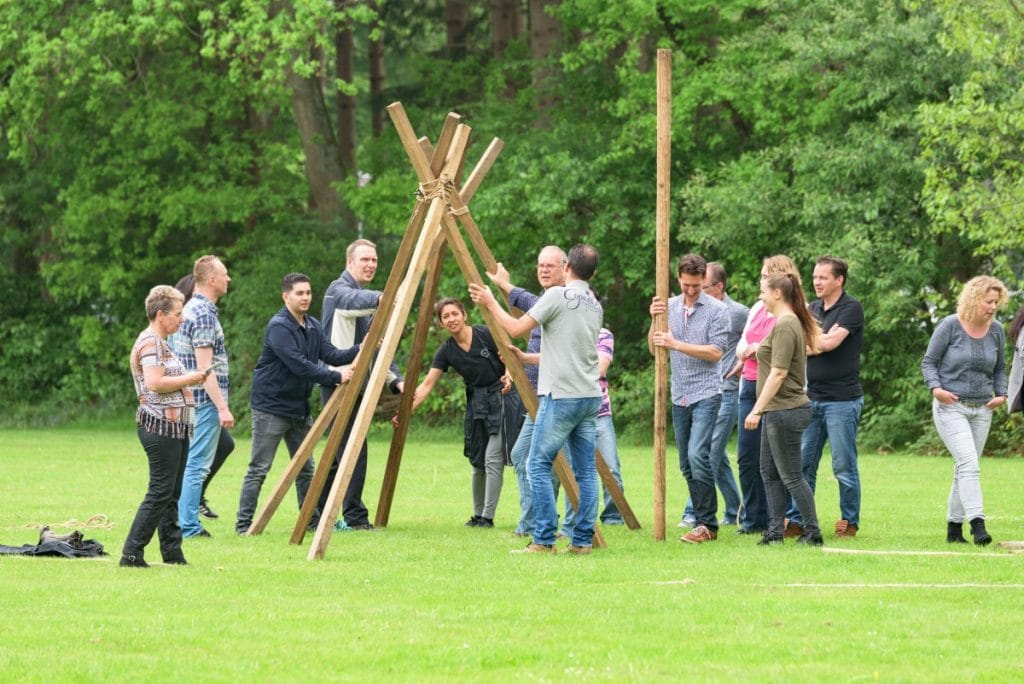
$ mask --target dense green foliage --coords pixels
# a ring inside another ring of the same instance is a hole
[[[0,117],[0,210],[5,254],[0,279],[12,295],[0,302],[0,400],[9,405],[61,403],[62,414],[95,400],[127,401],[123,357],[143,320],[140,301],[151,284],[175,281],[200,253],[223,253],[236,281],[222,308],[232,354],[235,415],[244,415],[247,383],[264,324],[277,306],[276,281],[286,270],[306,270],[320,291],[344,266],[342,247],[356,235],[349,222],[318,220],[291,75],[319,78],[329,107],[338,91],[355,96],[357,166],[373,180],[360,188],[352,175],[334,182],[346,207],[381,248],[382,264],[388,264],[411,209],[415,179],[392,129],[373,136],[381,102],[402,100],[418,133],[434,137],[446,111],[459,111],[475,129],[471,160],[497,135],[507,146],[471,206],[491,248],[520,284],[534,286],[533,256],[543,244],[590,241],[603,253],[596,285],[606,303],[606,323],[618,335],[613,384],[620,423],[642,433],[650,424],[650,358],[646,352],[647,301],[654,288],[654,48],[673,49],[673,258],[692,249],[726,264],[735,300],[753,302],[761,257],[785,251],[810,273],[815,255],[829,252],[851,261],[850,293],[862,300],[868,317],[863,378],[868,396],[863,434],[875,445],[892,448],[926,435],[930,419],[918,365],[934,320],[951,310],[960,283],[980,271],[1003,276],[1015,290],[1024,244],[1015,221],[1024,191],[1019,152],[1024,126],[1020,111],[1024,21],[1012,2],[895,1],[871,2],[570,0],[545,7],[559,31],[543,46],[525,29],[497,51],[486,2],[432,2],[326,3],[305,0],[268,4],[242,0],[218,3],[148,2],[49,2],[0,4]],[[355,74],[345,81],[330,69],[342,31],[354,36]],[[380,39],[386,65],[383,89],[370,93],[369,46]],[[424,411],[451,411],[462,391],[454,381],[428,401]],[[453,262],[447,264],[441,292],[459,296],[465,286]],[[992,444],[1003,449],[1022,430],[1000,419]],[[451,6],[467,9],[457,36],[452,34]]]

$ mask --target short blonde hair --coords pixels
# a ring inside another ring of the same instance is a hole
[[[957,313],[962,320],[970,321],[974,316],[978,307],[988,292],[994,290],[1000,294],[997,303],[997,308],[1001,308],[1006,302],[1008,298],[1008,291],[1004,284],[997,278],[983,275],[974,277],[965,284],[958,298],[957,307]]]
[[[363,246],[376,249],[376,244],[368,239],[360,238],[347,245],[346,256],[347,260],[351,260],[357,248]]]
[[[206,286],[208,279],[215,273],[215,264],[221,261],[217,255],[203,255],[195,261],[193,272],[196,286]]]
[[[184,296],[180,291],[173,287],[168,285],[159,285],[152,288],[146,298],[145,305],[148,320],[151,321],[155,320],[158,312],[163,311],[166,313],[170,311],[172,303],[176,301],[184,304]]]

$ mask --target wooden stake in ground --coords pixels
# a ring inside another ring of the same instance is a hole
[[[669,294],[669,223],[670,201],[671,135],[671,50],[659,49],[657,53],[657,176],[656,199],[656,295],[667,302]],[[668,365],[668,353],[665,348],[655,347],[654,416],[654,538],[658,541],[665,541],[665,510],[666,472],[665,468]],[[667,331],[667,314],[658,314],[651,323],[656,331]]]

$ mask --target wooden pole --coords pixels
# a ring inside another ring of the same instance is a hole
[[[671,50],[659,49],[657,53],[657,163],[656,210],[656,295],[665,302],[669,296],[669,250],[671,143]],[[668,394],[668,351],[663,348],[655,348],[654,413],[654,444],[653,448],[654,472],[654,537],[656,541],[664,541],[666,536],[665,500],[666,496],[666,421]],[[651,323],[656,331],[667,331],[667,314],[658,314]]]
[[[322,560],[328,545],[344,496],[353,474],[361,445],[367,435],[375,406],[383,389],[387,374],[399,342],[404,322],[408,316],[416,288],[426,269],[430,251],[440,235],[440,223],[445,211],[442,197],[435,197],[431,201],[425,221],[425,227],[418,240],[409,269],[398,291],[379,352],[376,358],[364,396],[359,408],[334,481],[331,488],[308,554],[307,560]]]
[[[402,395],[398,412],[398,423],[393,434],[374,523],[378,528],[387,526],[410,422],[414,397],[414,390],[417,385],[430,326],[433,316],[433,304],[436,298],[443,265],[445,242],[443,238],[438,240],[429,258],[430,269],[426,278],[420,301],[418,317],[405,376],[406,391]]]

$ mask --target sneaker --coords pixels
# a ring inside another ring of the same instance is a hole
[[[149,564],[140,556],[123,555],[120,560],[119,565],[121,567],[149,568]]]
[[[695,518],[690,516],[686,516],[679,522],[678,527],[683,528],[694,528],[697,526],[697,522]]]
[[[727,517],[723,517],[720,522],[720,526],[733,526],[738,524],[737,518],[733,517],[731,518]]]
[[[164,564],[171,565],[188,565],[188,563],[182,554],[181,555],[165,559],[163,560]]]
[[[218,519],[219,515],[211,509],[209,507],[206,500],[202,499],[200,502],[198,510],[199,514],[205,518],[210,519]]]
[[[717,532],[709,529],[703,525],[698,525],[689,533],[680,537],[680,541],[695,544],[703,543],[709,541],[713,541],[717,539]]]
[[[473,515],[464,525],[466,527],[475,527],[479,526],[480,516]]]
[[[534,543],[530,543],[525,548],[511,550],[510,553],[515,554],[554,554],[557,550],[554,544],[550,545],[543,545]]]
[[[778,544],[781,544],[785,541],[783,537],[774,535],[770,535],[766,532],[764,532],[761,539],[757,543],[757,545],[762,546],[766,546]]]
[[[573,555],[587,555],[591,554],[592,550],[592,546],[576,546],[571,544],[566,548],[567,552]]]
[[[786,521],[783,534],[784,538],[798,538],[804,534],[804,530],[803,526],[792,522]]]
[[[348,532],[353,530],[348,525],[344,520],[344,519],[337,519],[332,529],[336,532]]]
[[[202,529],[195,534],[186,536],[182,538],[211,538],[212,536],[206,529]]]
[[[494,528],[494,523],[492,518],[481,517],[477,519],[478,521],[476,526],[482,528]]]
[[[851,538],[856,536],[858,529],[858,525],[854,524],[850,524],[847,520],[841,519],[836,522],[835,527],[835,535],[837,538],[844,537],[849,537]]]
[[[349,526],[352,531],[378,531],[378,528],[368,522],[366,523]]]
[[[797,540],[796,544],[801,544],[813,546],[823,546],[823,538],[819,532],[804,532]]]

